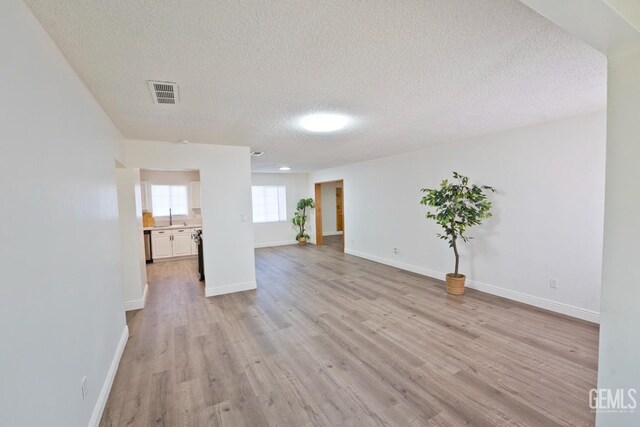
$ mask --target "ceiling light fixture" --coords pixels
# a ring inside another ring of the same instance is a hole
[[[291,170],[291,168],[287,166],[283,166],[278,169],[281,171],[287,171]]]
[[[183,139],[179,141],[181,144],[185,144],[185,145],[190,143],[190,141],[186,139]]]
[[[337,113],[314,113],[301,117],[298,124],[304,129],[311,132],[324,133],[337,131],[343,129],[351,122],[351,118],[345,115]]]
[[[262,151],[253,151],[249,154],[253,157],[258,157],[263,155],[265,153]]]

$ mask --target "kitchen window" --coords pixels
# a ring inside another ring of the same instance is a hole
[[[169,216],[171,208],[171,214],[175,216],[188,216],[188,193],[186,185],[151,185],[151,191],[152,207],[153,215],[157,217]]]
[[[252,196],[253,218],[253,223],[260,223],[286,221],[286,195],[285,186],[252,186]]]

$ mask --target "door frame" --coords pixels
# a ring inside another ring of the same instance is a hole
[[[346,229],[344,217],[344,179],[334,179],[336,180],[323,181],[314,183],[315,197],[315,219],[316,241],[316,245],[323,245],[322,209],[322,202],[321,185],[324,184],[335,183],[342,182],[343,214],[343,239],[342,252],[345,253],[345,245]]]

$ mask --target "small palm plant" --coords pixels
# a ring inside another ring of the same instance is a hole
[[[294,214],[292,221],[294,225],[298,227],[298,232],[296,236],[296,239],[300,245],[305,245],[307,241],[310,237],[306,232],[305,228],[306,222],[308,218],[306,212],[307,208],[313,209],[316,206],[312,198],[308,198],[299,200],[297,206],[297,210]]]
[[[447,274],[447,292],[456,295],[463,295],[465,276],[459,273],[459,264],[460,256],[458,250],[458,238],[467,243],[471,238],[465,234],[468,228],[481,224],[483,220],[492,217],[490,210],[492,205],[487,196],[486,192],[495,192],[494,188],[487,186],[470,185],[467,177],[453,171],[454,182],[449,182],[446,178],[442,181],[439,188],[420,190],[425,194],[420,203],[433,208],[433,212],[429,211],[426,215],[426,218],[435,220],[443,229],[444,233],[436,234],[439,238],[447,241],[454,252],[455,258],[455,272]]]

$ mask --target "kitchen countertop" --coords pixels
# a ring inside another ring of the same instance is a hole
[[[202,225],[174,225],[172,226],[164,226],[144,227],[143,230],[146,231],[150,230],[152,231],[157,230],[161,230],[182,229],[187,229],[202,228]]]

